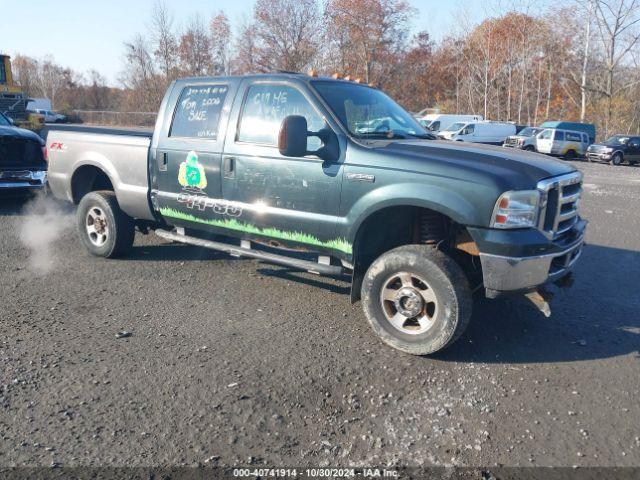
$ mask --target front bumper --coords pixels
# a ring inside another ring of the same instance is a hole
[[[38,170],[34,171],[28,170],[0,170],[0,190],[9,189],[42,189],[46,186],[47,172],[43,170]]]
[[[606,162],[610,161],[612,157],[612,153],[603,153],[587,152],[586,155],[587,159],[593,161],[606,161]]]
[[[583,219],[576,226],[569,235],[570,240],[561,245],[553,244],[546,248],[539,246],[536,251],[547,250],[542,253],[535,253],[530,251],[515,255],[511,255],[500,253],[483,253],[481,248],[480,258],[483,274],[483,282],[486,290],[493,295],[500,292],[527,291],[546,283],[559,280],[571,271],[581,254],[584,242],[584,236],[586,223]]]

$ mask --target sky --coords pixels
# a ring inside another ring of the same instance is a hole
[[[0,52],[14,56],[18,53],[38,58],[51,54],[57,63],[83,73],[93,68],[104,75],[110,85],[117,86],[119,74],[123,65],[123,43],[138,33],[146,30],[155,0],[34,0],[24,1],[0,0],[0,5],[10,4],[11,14],[0,16]],[[487,15],[484,8],[469,8],[470,3],[478,7],[479,0],[408,0],[420,12],[413,20],[413,31],[427,30],[436,41],[447,35],[451,29],[455,29],[461,12],[466,9],[466,17],[473,21],[480,21]],[[165,0],[166,4],[173,13],[177,28],[185,24],[189,18],[198,13],[207,18],[221,9],[225,11],[233,25],[239,24],[243,17],[251,17],[254,0]]]

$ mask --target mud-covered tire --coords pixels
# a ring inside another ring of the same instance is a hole
[[[76,213],[76,223],[78,234],[83,245],[92,255],[108,258],[113,258],[123,256],[129,253],[132,247],[135,235],[135,227],[134,220],[120,209],[114,191],[94,191],[84,196],[78,206]],[[102,232],[99,239],[97,234],[90,233],[91,225],[95,231],[98,218]]]
[[[416,355],[426,355],[443,349],[456,341],[465,330],[470,320],[472,308],[472,298],[467,279],[461,269],[450,257],[430,246],[420,245],[408,245],[396,248],[382,255],[373,262],[367,271],[363,280],[361,294],[365,314],[373,330],[383,341],[397,350]],[[407,333],[393,324],[389,317],[389,309],[393,310],[395,305],[392,301],[383,299],[384,295],[394,294],[388,289],[390,279],[399,274],[409,273],[413,277],[410,281],[420,289],[423,279],[428,288],[421,291],[432,290],[436,300],[430,327],[422,333]]]

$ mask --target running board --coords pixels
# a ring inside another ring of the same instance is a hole
[[[251,243],[247,241],[242,241],[243,246],[237,246],[224,243],[201,239],[199,238],[167,231],[162,229],[158,229],[154,232],[159,236],[166,239],[187,244],[213,249],[227,253],[235,257],[242,257],[253,258],[277,265],[285,266],[312,273],[326,275],[339,275],[343,273],[343,267],[292,258],[285,256],[253,249],[244,246]]]

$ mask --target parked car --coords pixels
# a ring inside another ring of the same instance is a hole
[[[543,155],[497,149],[481,145],[427,140],[427,132],[401,107],[377,88],[344,80],[284,73],[235,77],[193,78],[173,81],[163,99],[154,132],[53,125],[46,139],[50,158],[50,189],[55,196],[77,204],[76,223],[80,241],[91,254],[101,257],[125,256],[133,246],[135,225],[169,240],[210,248],[318,274],[350,274],[352,302],[360,299],[372,330],[391,347],[413,354],[428,354],[449,346],[464,332],[470,318],[473,291],[481,288],[490,299],[503,294],[526,294],[538,305],[546,305],[537,291],[539,285],[565,277],[580,256],[586,225],[578,213],[582,176],[574,167]],[[360,130],[364,122],[396,118],[395,130]],[[308,303],[321,309],[320,294]]]
[[[640,136],[618,135],[614,135],[603,142],[590,145],[586,152],[586,156],[589,161],[600,161],[609,162],[613,165],[620,165],[625,162],[631,164],[640,163]]]
[[[527,126],[520,130],[516,135],[512,135],[506,138],[503,144],[504,147],[516,148],[528,151],[536,151],[536,136],[544,129],[537,127],[533,127]]]
[[[575,122],[551,121],[547,121],[538,126],[541,128],[548,128],[566,130],[587,133],[589,140],[589,144],[595,143],[596,135],[596,129],[595,125],[585,123]]]
[[[467,122],[482,121],[483,117],[480,115],[468,115],[446,114],[428,114],[418,120],[422,126],[433,133],[437,133],[446,129],[456,122]]]
[[[68,120],[66,116],[49,110],[39,109],[35,109],[34,112],[43,115],[45,123],[64,123]]]
[[[479,122],[456,122],[445,130],[440,132],[438,136],[443,139],[462,142],[469,142],[496,145],[502,145],[506,138],[516,133],[516,127],[514,124],[489,121],[483,121]]]
[[[0,192],[10,191],[13,193],[19,190],[38,190],[44,188],[46,184],[46,174],[47,166],[44,155],[44,141],[34,132],[17,127],[4,115],[0,113]]]
[[[545,128],[542,132],[538,133],[535,138],[535,150],[540,153],[555,156],[560,156],[569,159],[584,156],[590,143],[588,134],[583,132],[552,128]]]

